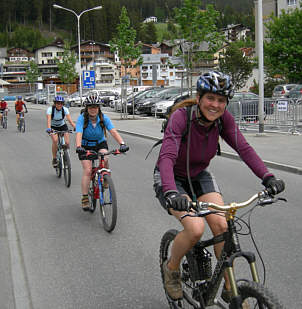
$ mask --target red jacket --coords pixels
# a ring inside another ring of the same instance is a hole
[[[7,102],[5,101],[1,101],[0,104],[0,109],[4,109],[3,110],[7,108]]]
[[[19,112],[21,112],[23,109],[23,105],[25,105],[25,103],[21,100],[17,100],[15,103],[15,110]]]

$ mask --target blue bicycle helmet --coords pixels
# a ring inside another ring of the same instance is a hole
[[[54,101],[54,103],[58,102],[64,104],[65,101],[63,96],[55,96]]]
[[[228,100],[232,98],[234,95],[233,84],[232,84],[230,76],[221,72],[215,71],[210,71],[200,76],[197,81],[197,90],[200,95],[202,95],[208,92],[209,92],[221,95],[226,96]]]
[[[19,96],[17,97],[19,101],[20,100],[22,99],[22,96]]]

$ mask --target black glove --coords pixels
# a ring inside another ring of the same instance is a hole
[[[173,191],[174,192],[169,192],[166,194],[165,195],[167,208],[172,208],[177,211],[188,211],[189,207],[189,203],[188,199],[177,192]]]
[[[81,147],[77,147],[76,149],[76,153],[81,154],[85,154],[86,152],[85,148]]]
[[[122,153],[127,152],[129,150],[129,146],[128,146],[125,144],[121,144],[120,147],[119,151]]]
[[[276,194],[280,193],[285,190],[285,185],[284,181],[280,179],[276,179],[275,176],[268,176],[264,178],[262,184],[267,188],[272,190],[272,194]]]

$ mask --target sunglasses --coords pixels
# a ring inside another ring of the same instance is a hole
[[[100,106],[98,105],[89,105],[88,108],[98,108]]]

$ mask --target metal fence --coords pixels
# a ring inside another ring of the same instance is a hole
[[[302,133],[302,101],[289,99],[265,99],[264,104],[264,131],[275,131],[288,132],[294,134],[298,134]],[[233,115],[237,123],[241,129],[250,129],[257,130],[259,125],[258,106],[259,100],[249,100],[247,101],[230,102],[228,109]]]

